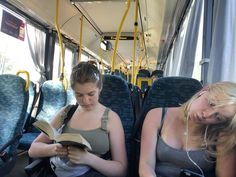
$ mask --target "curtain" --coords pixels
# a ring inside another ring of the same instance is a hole
[[[164,73],[169,74],[166,76],[179,76],[192,77],[193,70],[196,53],[195,53],[197,46],[197,40],[198,42],[200,24],[202,16],[203,4],[203,0],[195,0],[191,6],[190,10],[185,19],[184,22],[181,27],[178,35],[176,40],[175,41],[172,49],[173,54],[172,54],[168,56],[168,60],[171,60],[171,62],[167,62],[165,70],[168,70]],[[173,66],[167,66],[171,64]]]
[[[215,0],[214,3],[213,15],[214,17],[213,22],[212,41],[212,45],[210,53],[210,59],[208,72],[207,79],[207,83],[213,83],[219,81],[236,81],[236,69],[235,71],[236,63],[236,7],[236,0],[229,0],[225,1],[219,0]]]
[[[26,26],[26,36],[28,41],[30,53],[32,57],[35,66],[35,70],[36,70],[38,74],[38,78],[37,82],[41,84],[42,83],[46,80],[45,73],[45,67],[44,63],[45,57],[45,48],[46,34],[38,29],[28,24]]]

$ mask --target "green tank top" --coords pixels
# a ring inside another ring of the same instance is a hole
[[[109,136],[107,131],[108,113],[110,109],[108,108],[106,108],[103,114],[101,121],[101,127],[99,128],[94,129],[90,130],[85,130],[75,129],[69,126],[69,124],[66,124],[63,130],[63,133],[78,133],[82,135],[90,144],[92,149],[92,153],[99,155],[103,155],[107,153],[110,149]]]

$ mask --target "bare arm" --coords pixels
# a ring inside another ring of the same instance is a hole
[[[52,140],[49,139],[45,134],[41,133],[33,142],[28,152],[30,157],[36,158],[39,157],[48,157],[57,155],[62,156],[67,155],[67,148],[63,147],[62,145],[58,143],[52,144]],[[56,115],[52,121],[51,124],[53,127],[58,128],[61,124],[61,120],[60,118],[64,110],[64,108],[62,108]]]
[[[69,153],[69,157],[71,161],[72,162],[76,164],[86,164],[98,171],[106,176],[113,177],[122,177],[126,176],[127,164],[127,159],[125,145],[124,132],[120,119],[117,114],[111,111],[109,113],[109,122],[108,126],[109,134],[111,149],[112,160],[106,160],[99,157],[89,152],[79,150],[78,148],[68,147]]]
[[[157,135],[157,131],[160,124],[161,114],[161,110],[160,108],[156,108],[148,112],[148,113],[144,121],[143,128],[142,126],[141,145],[140,155],[139,168],[139,173],[140,177],[156,177],[155,169],[156,157],[156,151]]]
[[[236,147],[233,150],[225,154],[219,155],[217,156],[216,165],[216,176],[219,177],[236,177]],[[218,147],[217,149],[222,149]]]

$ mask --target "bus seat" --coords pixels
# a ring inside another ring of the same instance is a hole
[[[100,99],[99,101],[106,106],[110,108],[114,111],[119,115],[124,128],[126,144],[127,153],[129,162],[129,164],[132,164],[132,153],[131,155],[132,150],[132,146],[131,135],[134,123],[134,113],[132,103],[130,90],[129,90],[127,82],[123,79],[117,76],[113,75],[104,75],[103,80],[103,88],[100,95]],[[129,175],[132,176],[130,170]],[[131,167],[127,168],[131,170]]]
[[[66,98],[66,105],[70,105],[73,104],[73,105],[77,103],[76,98],[75,98],[73,89],[70,87],[66,90],[67,97]]]
[[[152,78],[150,76],[150,71],[146,69],[140,69],[137,75],[136,83],[139,88],[140,88],[142,92],[142,96],[144,97],[145,93],[145,91],[146,93],[152,84]]]
[[[43,83],[43,84],[40,89],[40,91],[38,107],[37,113],[35,118],[36,120],[43,119],[49,122],[50,122],[53,117],[66,103],[66,92],[64,88],[62,81],[48,80]],[[20,139],[20,143],[18,149],[24,150],[28,150],[33,140],[38,136],[40,132],[35,128],[31,127],[30,131],[24,133],[22,138]]]
[[[33,83],[35,82],[30,81],[29,90],[29,99],[26,113],[25,122],[26,120],[24,127],[24,132],[27,131],[29,126],[30,126],[31,114],[32,111],[34,107],[33,107],[36,100],[37,92],[37,84]]]
[[[134,151],[136,151],[136,157],[138,158],[139,156],[139,151],[141,132],[143,122],[148,111],[154,108],[161,107],[177,107],[188,100],[190,98],[198,91],[202,88],[202,84],[197,80],[192,78],[182,77],[162,77],[155,81],[147,93],[146,97],[143,103],[142,109],[139,117],[135,124],[134,129],[133,136],[134,140],[136,143],[135,147],[138,148]],[[139,159],[137,159],[136,159],[137,164]]]
[[[27,91],[25,91],[25,85],[26,83],[24,79],[18,76],[14,75],[6,74],[2,74],[4,75],[0,75],[0,136],[0,176],[6,176],[12,169],[15,163],[16,157],[16,153],[19,140],[22,135],[22,133],[25,121],[25,115],[27,108],[29,96]]]
[[[138,72],[139,77],[150,77],[150,75],[151,75],[149,70],[145,69],[140,69]]]

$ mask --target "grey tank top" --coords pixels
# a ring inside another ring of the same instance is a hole
[[[109,140],[109,136],[107,131],[108,113],[110,109],[108,108],[106,108],[103,114],[101,121],[101,127],[99,128],[94,129],[90,130],[85,130],[75,129],[69,126],[69,124],[66,124],[64,128],[63,132],[70,133],[79,133],[90,143],[92,150],[93,153],[99,155],[103,155],[109,151],[110,149]]]
[[[164,107],[163,109],[162,119],[161,123],[160,128],[158,131],[158,136],[156,154],[157,158],[156,159],[156,166],[155,171],[157,176],[160,177],[179,177],[180,171],[182,169],[187,169],[195,172],[201,174],[200,170],[191,162],[187,155],[187,153],[185,150],[181,150],[173,148],[164,142],[164,141],[161,136],[161,130],[164,120],[165,113],[166,111]],[[205,177],[215,177],[215,161],[205,149],[198,149],[200,150],[195,150],[189,151],[189,155],[194,162],[202,169]]]

